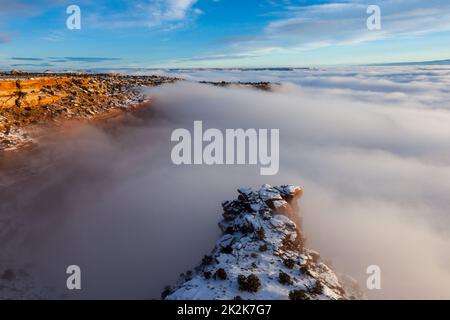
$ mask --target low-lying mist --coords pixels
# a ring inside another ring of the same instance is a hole
[[[44,141],[45,150],[21,160],[27,166],[20,172],[2,171],[1,222],[0,238],[0,258],[7,265],[30,265],[40,283],[64,290],[67,265],[76,264],[81,266],[83,288],[79,294],[65,293],[70,298],[157,298],[165,285],[174,283],[179,273],[192,267],[211,249],[219,235],[217,224],[221,217],[220,202],[234,197],[237,187],[289,183],[301,185],[306,192],[300,204],[308,247],[318,250],[325,259],[331,260],[335,270],[355,277],[365,289],[366,267],[377,264],[382,269],[382,290],[367,292],[368,298],[450,298],[450,233],[448,228],[450,207],[450,114],[447,110],[427,108],[422,102],[411,103],[410,97],[403,103],[386,101],[384,92],[369,92],[370,99],[361,99],[361,93],[342,92],[327,88],[306,88],[290,84],[281,85],[273,92],[236,88],[222,88],[185,82],[147,90],[153,101],[149,108],[111,127],[79,126]],[[176,166],[171,163],[171,132],[177,128],[192,129],[194,120],[202,120],[204,128],[273,128],[280,129],[280,172],[275,176],[259,176],[259,166]]]
[[[156,90],[156,107],[161,108],[183,127],[191,127],[194,120],[203,120],[204,127],[223,128],[280,128],[280,171],[278,175],[263,180],[270,184],[297,183],[306,189],[301,205],[305,223],[305,231],[310,246],[319,250],[325,258],[331,259],[336,270],[356,277],[365,288],[366,267],[377,264],[382,270],[383,290],[367,293],[370,298],[442,298],[450,296],[450,241],[449,226],[450,156],[450,115],[449,111],[425,109],[420,103],[407,105],[373,101],[362,101],[332,90],[299,88],[293,85],[281,86],[276,93],[237,89],[221,89],[191,84],[180,84]],[[263,179],[250,169],[247,174],[234,180],[246,185],[258,185]],[[221,168],[224,179],[233,175],[232,169]]]

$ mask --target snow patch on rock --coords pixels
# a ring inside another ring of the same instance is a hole
[[[297,300],[316,299],[321,300],[356,299],[360,298],[356,284],[350,278],[344,285],[338,276],[323,262],[317,252],[306,249],[304,245],[304,238],[301,231],[301,220],[297,211],[296,203],[303,193],[302,189],[291,185],[276,187],[265,185],[259,189],[243,188],[238,190],[239,195],[237,199],[223,202],[223,219],[219,224],[223,234],[210,255],[205,256],[201,264],[193,270],[182,275],[177,285],[173,288],[167,288],[163,293],[163,298],[169,300],[229,300],[238,299],[261,300]]]

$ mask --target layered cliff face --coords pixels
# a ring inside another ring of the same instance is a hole
[[[85,118],[90,118],[116,108],[126,107],[143,102],[143,96],[137,88],[144,86],[155,86],[176,81],[175,78],[148,76],[133,76],[106,74],[47,74],[5,73],[0,75],[0,150],[4,149],[13,148],[30,140],[27,130],[31,125],[44,124],[58,119]]]
[[[223,202],[223,220],[220,224],[223,234],[210,255],[205,256],[201,264],[192,271],[183,274],[175,288],[167,288],[163,293],[163,298],[170,300],[231,300],[235,299],[270,300],[357,299],[361,298],[356,282],[347,278],[345,286],[341,279],[323,262],[317,252],[305,248],[300,219],[297,213],[296,203],[303,193],[301,188],[293,186],[272,187],[266,184],[259,189],[239,189],[239,199]]]

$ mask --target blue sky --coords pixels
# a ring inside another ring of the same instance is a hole
[[[19,0],[15,1],[0,0],[0,65],[4,68],[33,69],[143,68],[174,67],[258,67],[382,63],[393,62],[450,59],[450,0],[375,0],[371,1],[351,0],[344,1],[272,0],[175,0],[119,1],[115,0],[81,1],[50,0],[36,1]],[[366,26],[367,8],[371,3],[381,7],[382,29],[369,31]],[[66,8],[72,4],[78,5],[81,10],[81,30],[68,30],[66,26],[67,15]]]

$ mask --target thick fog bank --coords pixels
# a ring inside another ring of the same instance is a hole
[[[192,267],[211,249],[219,234],[217,226],[221,214],[220,201],[234,198],[237,187],[292,183],[305,188],[301,206],[308,246],[321,252],[323,257],[332,261],[336,270],[357,278],[364,289],[368,265],[380,265],[382,272],[382,290],[367,293],[370,298],[450,298],[450,247],[449,226],[450,198],[450,113],[444,108],[430,108],[431,100],[428,96],[401,95],[392,87],[393,100],[382,90],[366,91],[369,98],[359,89],[346,88],[308,87],[286,84],[271,92],[243,89],[229,89],[184,82],[147,90],[153,101],[148,109],[111,128],[80,126],[46,140],[44,151],[28,155],[20,171],[2,170],[1,175],[0,247],[2,266],[22,266],[38,279],[39,284],[53,287],[70,298],[157,298],[165,285],[173,283],[180,272]],[[194,120],[202,120],[204,128],[231,129],[239,128],[280,129],[280,172],[274,176],[260,176],[259,166],[174,166],[171,160],[171,133],[178,128],[192,129]],[[82,291],[77,293],[65,291],[65,267],[77,263],[82,269]],[[433,98],[443,102],[447,97],[441,92]]]

